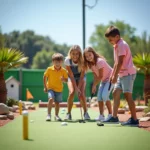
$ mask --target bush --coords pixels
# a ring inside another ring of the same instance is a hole
[[[128,105],[127,104],[126,100],[121,100],[120,103],[119,108],[124,108]]]
[[[6,103],[7,106],[12,107],[14,105],[19,105],[19,104],[18,100],[16,100],[12,98],[7,98]]]
[[[150,98],[148,101],[148,108],[145,108],[144,110],[145,114],[149,112],[150,112]]]

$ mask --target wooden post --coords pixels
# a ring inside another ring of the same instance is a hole
[[[28,111],[23,111],[22,115],[23,117],[23,139],[26,140],[28,139]]]

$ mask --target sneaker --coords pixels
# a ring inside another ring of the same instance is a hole
[[[122,126],[135,126],[135,127],[139,126],[139,120],[137,119],[138,120],[134,120],[132,117],[130,118],[125,122],[121,123]]]
[[[100,115],[96,118],[94,119],[97,121],[104,121],[105,119],[104,115]]]
[[[47,115],[46,120],[47,121],[51,121],[51,115]]]
[[[112,114],[108,114],[107,118],[104,120],[107,121],[112,117]]]
[[[115,117],[115,119],[112,115],[109,119],[102,121],[105,123],[119,123],[119,121],[118,117]]]
[[[62,121],[62,120],[59,116],[55,116],[54,120],[55,119],[57,121]]]
[[[86,120],[90,120],[90,117],[87,111],[85,114],[84,112],[84,119]]]
[[[66,114],[65,120],[72,120],[72,118],[71,114],[67,113],[67,116]]]

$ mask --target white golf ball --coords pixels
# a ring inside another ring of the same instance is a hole
[[[66,111],[65,107],[64,109],[63,107],[62,111]]]
[[[68,125],[67,122],[62,122],[61,125],[63,126],[67,126]]]
[[[30,123],[33,123],[34,121],[35,120],[30,120]]]

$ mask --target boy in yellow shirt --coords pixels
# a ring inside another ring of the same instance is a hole
[[[46,121],[51,121],[51,111],[53,102],[55,102],[55,120],[57,121],[61,121],[61,119],[58,114],[59,114],[59,103],[62,102],[62,98],[63,82],[67,82],[68,78],[67,70],[62,67],[63,59],[64,59],[63,55],[59,53],[54,53],[52,57],[53,66],[47,68],[45,72],[44,73],[43,79],[44,85],[44,92],[48,92],[48,114],[46,118]]]

